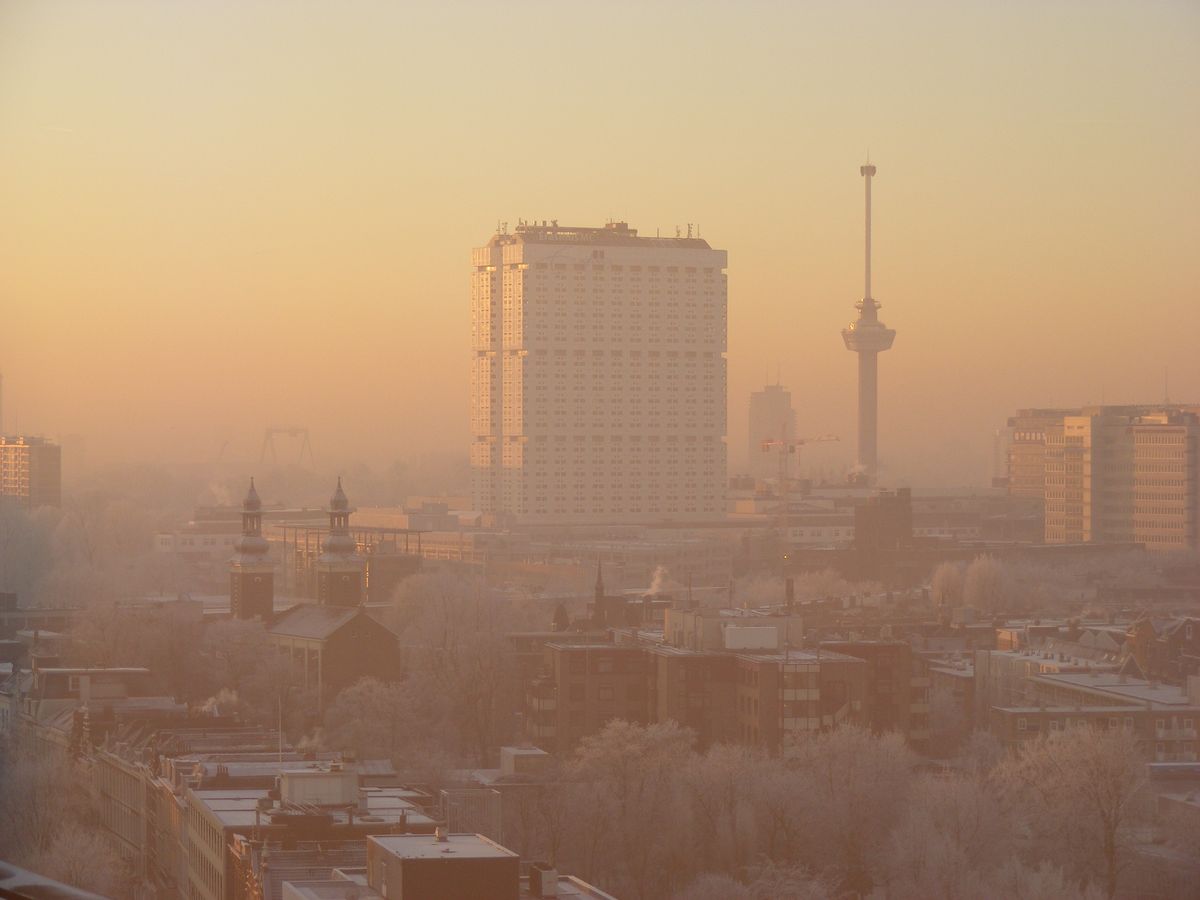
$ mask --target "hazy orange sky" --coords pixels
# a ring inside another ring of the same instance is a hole
[[[461,3],[0,2],[0,355],[8,430],[86,435],[93,463],[124,457],[207,461],[227,439],[232,456],[255,460],[266,423],[307,423],[320,464],[360,457],[375,463],[435,450],[466,454],[469,248],[487,241],[498,220],[554,218],[571,225],[623,218],[646,233],[696,222],[713,245],[729,250],[731,463],[744,458],[745,397],[778,369],[796,397],[801,433],[841,433],[824,457],[850,460],[854,443],[855,362],[838,335],[861,293],[862,183],[857,170],[868,150],[876,165],[874,290],[898,339],[881,361],[880,449],[886,481],[931,484],[983,483],[989,473],[992,430],[1017,406],[1161,400],[1167,366],[1172,399],[1200,399],[1200,164],[1200,6],[1193,2]]]

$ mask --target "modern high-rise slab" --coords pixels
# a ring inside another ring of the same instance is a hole
[[[858,455],[854,480],[870,485],[875,484],[877,469],[878,354],[891,348],[896,332],[888,328],[879,320],[878,313],[881,304],[871,296],[871,184],[877,167],[868,164],[859,168],[865,180],[865,286],[863,299],[855,305],[860,314],[842,333],[846,348],[858,354]]]
[[[595,229],[544,223],[523,223],[512,233],[502,227],[485,246],[473,250],[471,406],[473,491],[475,508],[497,520],[539,524],[637,523],[719,519],[725,512],[726,448],[726,254],[697,236],[647,237],[619,221]]]

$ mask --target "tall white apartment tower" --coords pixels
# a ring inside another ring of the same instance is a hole
[[[621,221],[598,228],[578,228],[543,222],[502,229],[472,254],[471,458],[475,507],[504,521],[549,524],[692,521],[721,517],[725,511],[726,417],[727,254],[698,237],[645,238]]]

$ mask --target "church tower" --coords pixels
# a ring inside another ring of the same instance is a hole
[[[340,476],[327,511],[329,515],[330,529],[317,562],[317,595],[319,605],[353,607],[361,605],[363,598],[363,581],[364,559],[358,555],[356,542],[349,532],[349,517],[353,511],[343,490]]]
[[[252,477],[243,505],[242,520],[242,534],[235,544],[235,554],[230,563],[230,590],[231,610],[234,617],[239,619],[270,618],[273,613],[274,596],[273,583],[273,566],[268,557],[270,545],[262,535],[262,505]]]

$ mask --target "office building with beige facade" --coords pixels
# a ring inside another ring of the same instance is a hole
[[[1045,458],[1047,429],[1060,425],[1065,416],[1080,415],[1081,409],[1022,409],[1009,419],[1005,430],[1007,475],[1004,481],[1009,496],[1043,500],[1045,492]]]
[[[1149,550],[1167,552],[1200,548],[1200,532],[1197,528],[1200,463],[1200,421],[1195,410],[1179,407],[1084,407],[1079,415],[1067,415],[1046,430],[1045,467],[1045,539],[1047,543],[1103,542],[1143,544]]]
[[[1008,420],[1008,470],[1004,481],[1009,497],[1043,501],[1045,543],[1138,543],[1155,552],[1200,549],[1200,407],[1174,404],[1130,406],[1093,406],[1074,409],[1024,409]]]

